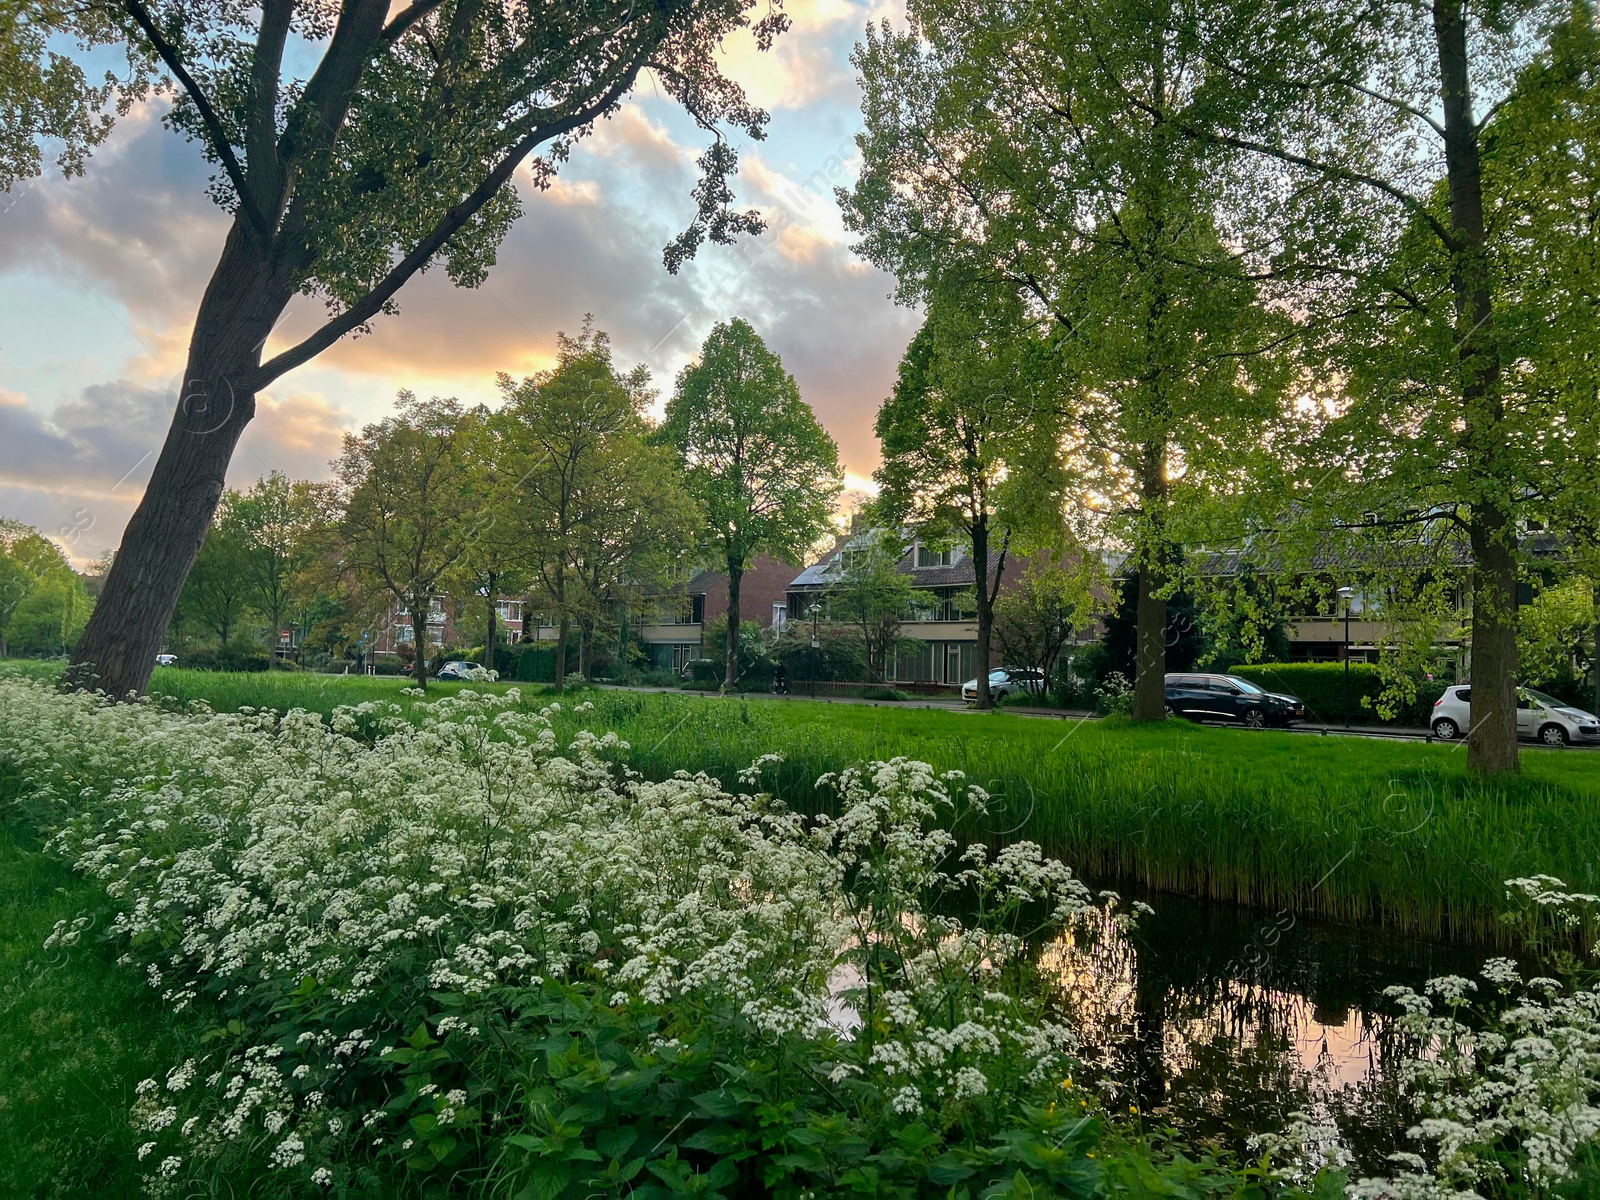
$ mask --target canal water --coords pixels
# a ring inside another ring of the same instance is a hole
[[[1155,909],[1126,934],[1104,923],[1060,937],[1042,948],[1039,963],[1081,1036],[1089,1083],[1118,1104],[1135,1105],[1151,1127],[1176,1127],[1188,1140],[1245,1153],[1250,1133],[1281,1130],[1298,1112],[1339,1126],[1360,1174],[1387,1173],[1384,1158],[1394,1151],[1414,1148],[1404,1133],[1416,1120],[1395,1079],[1401,1048],[1385,987],[1400,983],[1419,989],[1429,978],[1445,974],[1474,975],[1487,955],[1473,948],[1408,940],[1382,930],[1358,929],[1162,895],[1138,896]]]

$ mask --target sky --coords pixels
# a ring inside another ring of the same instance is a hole
[[[267,388],[233,461],[228,483],[242,488],[274,468],[298,478],[325,478],[344,432],[389,414],[399,390],[493,403],[496,373],[529,374],[553,362],[556,331],[577,331],[586,312],[610,335],[620,365],[646,364],[663,396],[716,322],[741,315],[777,352],[841,450],[849,487],[862,488],[879,461],[872,423],[918,317],[890,300],[893,280],[852,254],[832,189],[853,182],[858,168],[859,93],[849,55],[869,19],[903,23],[900,0],[787,0],[794,27],[764,54],[746,37],[724,46],[725,68],[772,117],[765,141],[742,143],[736,200],[766,216],[769,231],[731,247],[707,246],[675,277],[662,267],[662,249],[688,222],[703,133],[648,81],[580,143],[552,189],[539,193],[518,173],[525,208],[483,287],[456,290],[439,270],[414,278],[399,294],[400,313],[378,318],[370,335],[346,340]],[[82,565],[115,547],[144,487],[172,414],[194,311],[221,246],[228,219],[205,195],[209,170],[195,146],[162,126],[158,104],[131,111],[75,180],[52,173],[0,196],[0,514],[40,527]],[[322,302],[302,296],[293,302],[266,352],[285,348],[317,326]]]

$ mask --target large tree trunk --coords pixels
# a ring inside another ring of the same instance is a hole
[[[427,645],[426,641],[428,608],[424,607],[413,608],[410,614],[414,637],[413,642],[416,651],[413,666],[414,681],[419,688],[426,690],[427,682]]]
[[[559,692],[564,688],[566,675],[568,642],[570,633],[570,617],[563,611],[558,620],[557,642],[555,660],[555,690]]]
[[[1143,564],[1137,574],[1136,629],[1136,647],[1133,718],[1142,721],[1161,721],[1166,715],[1164,679],[1166,671],[1166,650],[1168,615],[1168,601],[1160,594],[1166,582],[1154,563]]]
[[[986,516],[981,516],[971,525],[971,543],[974,577],[974,596],[977,610],[976,679],[976,707],[981,711],[994,707],[989,682],[993,613],[988,590],[989,531]]]
[[[1471,542],[1473,557],[1472,721],[1468,739],[1468,765],[1485,775],[1517,770],[1518,764],[1515,683],[1516,657],[1516,530],[1512,512],[1515,483],[1509,476],[1502,430],[1504,416],[1490,274],[1486,247],[1478,131],[1473,118],[1463,0],[1434,0],[1432,14],[1437,46],[1452,234],[1451,265],[1467,467],[1462,490],[1471,507]]]
[[[739,670],[739,633],[741,617],[740,608],[740,587],[745,564],[730,555],[727,562],[728,586],[728,602],[724,690],[732,691],[738,682]]]
[[[483,657],[483,668],[491,671],[495,670],[496,654],[496,620],[497,616],[496,599],[496,575],[491,571],[487,576],[486,599],[486,642]]]
[[[142,498],[129,523],[85,632],[76,645],[64,683],[122,698],[143,694],[182,587],[195,561],[224,487],[226,472],[239,437],[255,413],[256,395],[238,390],[230,380],[246,376],[259,365],[262,347],[292,293],[275,284],[267,266],[259,261],[242,218],[235,222],[197,314],[179,400],[164,444]]]
[[[1138,588],[1136,610],[1136,643],[1133,718],[1142,721],[1162,721],[1166,716],[1165,687],[1168,605],[1163,593],[1168,582],[1165,513],[1167,499],[1166,444],[1164,440],[1148,443],[1142,448],[1141,493],[1144,516],[1143,544],[1136,558]]]

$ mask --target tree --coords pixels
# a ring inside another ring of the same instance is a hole
[[[121,48],[129,62],[129,98],[150,83],[171,100],[167,123],[195,142],[216,169],[210,190],[233,219],[196,315],[174,419],[106,584],[104,598],[74,655],[73,679],[123,696],[145,688],[160,637],[214,512],[231,455],[264,387],[392,308],[399,289],[420,270],[440,265],[458,286],[481,283],[522,203],[510,180],[528,162],[534,188],[547,187],[575,141],[618,106],[644,71],[716,138],[702,157],[693,222],[665,251],[672,271],[706,239],[722,242],[761,227],[756,214],[733,212],[728,181],[738,167],[724,125],[760,139],[767,119],[719,69],[716,52],[727,34],[749,26],[764,49],[788,22],[777,4],[754,18],[747,0],[686,0],[644,5],[625,0],[579,5],[495,5],[476,0],[337,0],[267,0],[248,8],[213,0],[113,0],[103,5],[39,7],[42,24],[20,48],[24,73],[44,77],[57,39]],[[326,322],[299,342],[269,356],[264,347],[296,294],[315,295],[333,310]],[[314,57],[315,65],[304,79],[291,72]],[[54,118],[40,132],[60,132]]]
[[[611,578],[600,562],[606,556],[601,544],[615,527],[618,499],[612,492],[619,471],[644,437],[643,409],[648,400],[648,372],[641,367],[622,375],[613,363],[609,337],[587,318],[578,336],[558,335],[558,365],[518,383],[502,375],[504,438],[502,477],[513,482],[508,503],[514,505],[527,566],[551,602],[557,619],[556,683],[559,690],[567,675],[571,625],[593,621],[595,594]]]
[[[624,623],[641,596],[659,591],[690,555],[700,532],[700,513],[683,485],[672,450],[654,443],[643,420],[622,423],[608,439],[590,484],[573,563],[574,575],[582,596],[578,612],[580,631],[580,671],[587,680],[593,677],[595,627],[607,612],[615,612]]]
[[[1212,78],[1234,80],[1249,102],[1202,128],[1182,119],[1172,124],[1185,138],[1242,151],[1256,166],[1240,201],[1255,199],[1241,236],[1262,245],[1285,302],[1316,318],[1331,367],[1349,377],[1351,402],[1339,422],[1350,454],[1343,465],[1358,502],[1397,526],[1449,519],[1464,530],[1471,552],[1473,725],[1467,742],[1470,766],[1486,775],[1517,769],[1515,686],[1519,528],[1567,489],[1565,463],[1577,461],[1592,492],[1595,431],[1592,387],[1571,387],[1595,335],[1593,225],[1598,180],[1591,147],[1596,113],[1594,14],[1590,5],[1529,2],[1469,6],[1462,0],[1381,0],[1369,5],[1269,0],[1227,8],[1248,17],[1248,27],[1197,29],[1191,59]],[[1578,453],[1549,458],[1550,447],[1565,442]]]
[[[1088,569],[1088,560],[1079,555],[1075,563],[1067,563],[1065,554],[1033,561],[1012,586],[1001,592],[996,601],[994,635],[1007,662],[1037,667],[1043,672],[1044,686],[1049,687],[1061,655],[1074,636],[1075,631],[1092,621],[1094,576]]]
[[[51,573],[32,587],[15,608],[6,626],[5,637],[10,647],[24,654],[52,656],[66,653],[81,634],[94,604],[80,579],[70,571]]]
[[[44,164],[43,145],[51,145],[58,167],[67,175],[80,174],[86,155],[109,133],[113,120],[101,110],[115,97],[119,111],[124,111],[143,93],[137,82],[118,93],[116,77],[108,73],[99,83],[92,83],[80,64],[53,44],[50,35],[67,20],[66,6],[34,0],[31,4],[0,4],[0,193],[39,174]]]
[[[410,620],[415,651],[414,671],[418,688],[427,688],[428,616],[443,581],[469,547],[481,499],[474,491],[468,448],[481,413],[466,410],[454,399],[421,401],[407,391],[399,394],[397,415],[345,436],[342,454],[334,465],[341,507],[339,530],[344,547],[344,565],[362,584],[386,597]]]
[[[291,482],[284,473],[274,470],[232,501],[228,512],[241,540],[241,565],[250,605],[267,620],[269,650],[276,644],[286,618],[294,604],[294,585],[309,548],[308,537],[316,513],[308,482]]]
[[[175,614],[183,623],[198,625],[216,636],[221,647],[227,647],[232,640],[246,611],[252,587],[248,564],[247,536],[237,513],[240,494],[230,489],[220,498],[217,517],[208,532],[194,566],[185,582]]]
[[[878,525],[852,537],[841,550],[840,569],[830,585],[826,601],[830,618],[850,623],[859,638],[869,678],[880,683],[887,680],[888,668],[902,639],[901,626],[915,609],[933,607],[933,594],[915,589],[912,577],[898,568],[908,549],[905,539],[894,528]]]
[[[0,518],[0,654],[17,650],[32,654],[61,654],[70,647],[82,629],[92,606],[86,590],[59,547],[36,529],[9,518]]]
[[[1232,149],[1181,137],[1175,122],[1212,125],[1215,83],[1192,68],[1189,26],[1207,10],[1166,0],[1110,0],[1042,6],[1007,6],[979,21],[961,0],[913,0],[908,32],[872,28],[854,60],[861,72],[866,129],[858,139],[865,161],[857,187],[840,197],[864,255],[897,276],[901,300],[988,313],[996,292],[1010,292],[1021,322],[1049,329],[1073,386],[1058,403],[1075,427],[1063,441],[1080,507],[1105,510],[1104,533],[1130,554],[1141,587],[1134,716],[1164,719],[1166,601],[1178,586],[1175,551],[1190,513],[1249,474],[1243,463],[1261,443],[1260,428],[1277,410],[1288,321],[1266,309],[1219,211]]]
[[[978,708],[993,706],[988,684],[995,602],[1014,540],[1030,538],[1030,529],[1042,523],[1051,533],[1059,529],[1058,413],[1049,349],[1017,327],[1016,305],[1000,297],[988,311],[991,319],[977,321],[966,307],[938,296],[902,359],[893,394],[881,405],[876,424],[884,461],[874,476],[880,486],[879,508],[887,521],[906,525],[927,541],[958,538],[964,543],[974,570],[974,597],[977,621]]]
[[[748,322],[736,319],[716,325],[702,347],[700,360],[681,371],[659,435],[680,457],[688,491],[705,511],[707,550],[728,576],[728,622],[725,688],[736,686],[741,577],[755,556],[765,553],[786,561],[797,561],[824,535],[843,481],[836,446],[801,396],[794,380]]]
[[[465,597],[481,596],[484,606],[484,649],[482,666],[494,671],[499,637],[497,624],[499,600],[507,591],[521,586],[527,575],[523,568],[524,554],[514,513],[515,498],[510,481],[502,473],[507,461],[505,420],[490,419],[474,424],[468,455],[474,477],[471,489],[481,497],[482,510],[474,524],[469,542],[452,572],[452,587]]]

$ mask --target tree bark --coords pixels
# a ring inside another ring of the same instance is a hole
[[[977,610],[976,679],[976,707],[980,710],[993,709],[993,699],[989,682],[993,614],[988,591],[989,529],[986,515],[980,515],[971,525],[971,543],[974,577],[974,596]]]
[[[1137,572],[1136,645],[1133,718],[1142,721],[1159,721],[1165,719],[1166,712],[1164,679],[1166,671],[1166,648],[1168,613],[1168,603],[1160,593],[1166,582],[1156,566],[1147,563]]]
[[[555,662],[555,690],[559,692],[564,689],[566,673],[568,641],[570,632],[570,617],[563,611],[559,618]]]
[[[496,656],[497,612],[496,602],[497,592],[497,574],[491,571],[486,574],[486,640],[482,664],[485,669],[491,671],[495,670]]]
[[[591,618],[585,617],[579,620],[579,672],[586,681],[593,681],[593,640],[594,626]]]
[[[728,599],[724,691],[732,691],[738,682],[739,632],[741,619],[740,604],[740,590],[744,566],[743,562],[730,555],[727,561],[728,587]]]
[[[1463,490],[1471,505],[1470,539],[1473,556],[1473,632],[1470,669],[1473,697],[1468,744],[1468,765],[1485,776],[1517,770],[1516,645],[1517,564],[1513,482],[1506,471],[1499,355],[1493,325],[1494,307],[1485,233],[1479,135],[1472,113],[1466,29],[1463,0],[1433,0],[1432,15],[1437,47],[1452,236],[1451,279],[1456,311],[1457,355],[1464,423],[1462,436],[1467,464]]]
[[[427,646],[426,639],[428,610],[424,607],[414,607],[409,614],[413,628],[415,655],[413,665],[413,674],[416,685],[425,691],[427,684]]]
[[[1136,563],[1138,586],[1136,609],[1136,644],[1133,719],[1141,721],[1163,721],[1166,715],[1165,688],[1168,604],[1162,593],[1168,583],[1166,535],[1164,517],[1167,499],[1166,444],[1163,439],[1142,446],[1141,486],[1145,544],[1140,547]]]
[[[179,402],[145,493],[128,524],[91,618],[75,649],[64,682],[69,686],[98,689],[120,699],[144,693],[184,582],[194,564],[224,488],[226,472],[238,439],[255,413],[256,396],[231,382],[251,375],[259,364],[262,347],[292,294],[259,258],[241,217],[234,224],[196,316]]]

